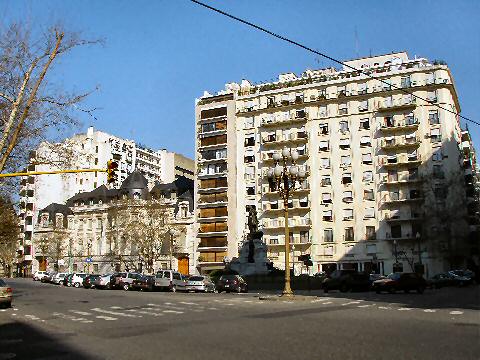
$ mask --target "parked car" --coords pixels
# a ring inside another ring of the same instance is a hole
[[[13,298],[13,289],[10,287],[8,285],[4,280],[0,279],[0,305],[11,307],[11,305]]]
[[[71,280],[73,276],[74,275],[70,273],[68,274],[64,277],[63,284],[65,286],[71,286]]]
[[[89,275],[88,275],[84,278],[82,284],[85,289],[94,288],[94,281],[101,276],[98,274],[91,274]]]
[[[44,276],[41,280],[42,283],[53,283],[53,277],[58,273],[56,272],[51,272],[46,276]]]
[[[185,276],[178,272],[171,270],[159,270],[155,276],[155,287],[162,289],[171,291],[173,292],[185,290],[186,282]]]
[[[155,288],[155,276],[151,275],[141,275],[139,276],[133,280],[131,287],[135,290],[144,290],[153,291]]]
[[[369,276],[370,287],[374,287],[373,286],[374,281],[387,278],[386,277],[386,276],[380,274],[372,273]]]
[[[215,285],[211,279],[207,276],[190,276],[187,281],[186,283],[185,290],[188,291],[192,291],[199,292],[197,291],[206,292],[215,292],[216,290]]]
[[[69,274],[65,273],[56,273],[54,277],[52,279],[52,283],[58,285],[63,284],[63,283],[64,278]]]
[[[49,275],[47,271],[36,271],[33,275],[33,280],[36,281],[41,281],[41,279]]]
[[[431,278],[427,280],[427,287],[438,289],[443,288],[441,287],[446,287],[455,285],[454,282],[453,278],[447,273],[441,273],[435,275]]]
[[[94,280],[93,284],[96,289],[109,289],[111,288],[113,284],[115,279],[113,274],[104,274],[106,275],[101,275],[97,278]]]
[[[78,288],[83,285],[83,281],[88,274],[84,273],[74,273],[70,281],[69,280],[70,285],[68,286],[75,286],[73,287]]]
[[[343,292],[354,291],[368,291],[371,285],[370,282],[370,278],[369,274],[363,273],[358,272],[354,270],[334,270],[328,277],[324,279],[322,283],[322,287],[326,293],[331,290],[339,290]]]
[[[113,279],[111,284],[111,288],[122,289],[126,291],[129,290],[133,282],[133,280],[137,279],[141,274],[133,272],[121,272],[113,274]]]
[[[462,286],[473,284],[474,273],[468,270],[452,270],[448,272],[449,275],[455,283],[455,285]]]
[[[223,291],[227,292],[231,292],[231,291],[240,293],[241,292],[248,292],[248,286],[245,280],[239,275],[222,275],[219,279],[216,285],[216,288],[219,293]]]
[[[387,291],[391,293],[395,293],[397,291],[402,290],[407,293],[411,290],[416,290],[419,294],[423,293],[427,285],[426,281],[421,275],[414,273],[392,273],[387,276],[387,278],[378,280],[374,282],[373,287],[376,292],[379,293],[383,291]]]

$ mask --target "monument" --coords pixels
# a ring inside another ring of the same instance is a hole
[[[267,265],[269,261],[267,258],[267,247],[262,240],[263,232],[258,230],[258,220],[255,206],[250,206],[248,212],[247,225],[249,231],[239,249],[239,258],[233,258],[229,265],[231,269],[242,275],[264,274],[268,273],[268,269]]]

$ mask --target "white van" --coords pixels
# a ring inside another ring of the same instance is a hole
[[[43,278],[49,275],[50,274],[46,271],[36,271],[33,275],[33,280],[35,281],[39,281]]]
[[[155,276],[155,288],[165,289],[170,291],[175,292],[179,290],[181,291],[185,291],[186,282],[186,278],[180,273],[172,270],[159,270]]]

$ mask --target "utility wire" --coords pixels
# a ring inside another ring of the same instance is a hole
[[[395,90],[399,90],[417,99],[422,100],[441,109],[453,114],[465,120],[465,121],[473,123],[480,126],[480,123],[474,120],[459,114],[459,113],[444,107],[429,100],[414,94],[406,89],[393,85],[386,81],[375,77],[371,75],[367,72],[356,68],[332,57],[315,50],[296,41],[290,39],[284,36],[280,35],[260,26],[216,8],[196,0],[189,0],[196,4],[218,13],[239,22],[265,33],[315,54],[323,57],[333,62],[355,71],[361,72],[371,78],[388,85]]]

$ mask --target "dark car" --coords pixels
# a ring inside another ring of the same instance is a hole
[[[98,274],[90,274],[92,275],[87,275],[84,279],[82,283],[84,288],[89,289],[89,288],[93,288],[95,287],[94,282],[101,276]]]
[[[394,293],[397,291],[403,291],[407,293],[411,290],[414,290],[421,294],[423,293],[427,285],[426,281],[421,275],[414,273],[393,273],[389,275],[388,274],[387,278],[378,280],[373,283],[373,289],[378,293],[385,291],[392,293]]]
[[[216,289],[220,294],[222,291],[229,292],[248,292],[248,286],[245,280],[241,276],[237,275],[222,275],[219,279],[216,285]]]
[[[134,290],[144,290],[153,291],[155,287],[155,276],[149,275],[140,275],[135,279],[134,279],[130,287]]]
[[[450,276],[455,283],[456,286],[463,286],[473,284],[474,280],[474,274],[472,271],[468,270],[450,270],[452,271],[448,271],[448,275]]]
[[[7,307],[11,307],[13,296],[13,290],[4,280],[0,279],[0,305],[6,306]]]
[[[119,273],[115,273],[112,277],[111,286],[112,289],[122,289],[126,291],[130,289],[131,285],[133,282],[133,280],[137,279],[141,274],[133,272],[117,272]]]
[[[343,292],[354,291],[368,291],[370,287],[370,279],[369,275],[365,273],[361,273],[354,270],[334,270],[328,277],[324,279],[322,283],[322,287],[326,293],[331,290],[339,290]]]

